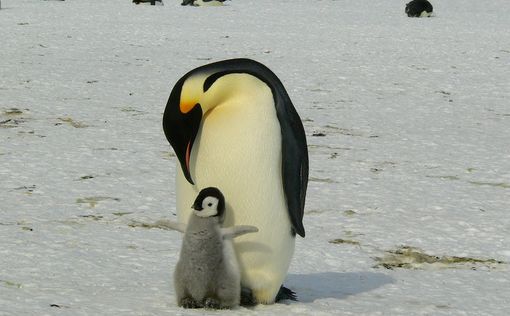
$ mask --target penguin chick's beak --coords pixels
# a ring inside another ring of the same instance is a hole
[[[203,209],[203,207],[195,202],[192,206],[191,208],[198,211],[202,211]]]
[[[163,118],[163,128],[167,139],[173,148],[181,166],[184,176],[190,184],[194,184],[191,174],[190,163],[193,144],[198,132],[202,118],[202,107],[197,103],[187,108],[187,112],[183,113],[181,110],[180,100],[173,98],[172,93],[167,104]]]
[[[204,209],[202,206],[202,199],[199,198],[201,197],[197,197],[195,201],[195,203],[194,201],[192,206],[191,204],[191,208],[195,210],[196,211],[200,211]]]

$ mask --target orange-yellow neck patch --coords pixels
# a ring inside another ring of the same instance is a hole
[[[181,91],[180,102],[179,107],[180,105],[180,111],[185,114],[191,111],[199,102],[203,94],[203,83],[206,77],[194,75],[189,77],[184,83]]]

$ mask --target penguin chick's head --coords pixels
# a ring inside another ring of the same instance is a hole
[[[200,191],[200,192],[192,206],[195,215],[201,217],[214,217],[216,216],[220,218],[220,221],[222,221],[225,209],[225,200],[223,195],[220,190],[214,187],[209,187]]]
[[[166,137],[173,148],[178,159],[184,176],[190,184],[194,184],[191,173],[190,165],[193,145],[199,131],[203,116],[209,111],[220,105],[243,95],[249,95],[258,89],[260,84],[267,86],[264,77],[275,75],[267,67],[255,61],[248,59],[231,59],[205,65],[190,71],[177,81],[170,94],[163,116],[163,127]],[[260,80],[252,80],[256,77]]]

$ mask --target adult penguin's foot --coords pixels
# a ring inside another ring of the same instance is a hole
[[[251,289],[250,288],[242,287],[241,292],[240,305],[243,306],[248,307],[257,305],[257,303],[253,295],[253,293]]]
[[[297,296],[295,292],[287,288],[282,285],[277,295],[276,294],[275,302],[278,302],[284,300],[288,300],[297,301]]]

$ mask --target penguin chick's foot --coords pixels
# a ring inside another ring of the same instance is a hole
[[[190,297],[186,297],[182,299],[181,298],[180,305],[184,308],[191,309],[204,307],[202,305],[197,302],[197,301]]]
[[[297,296],[295,292],[287,288],[282,285],[277,295],[276,294],[275,302],[278,302],[284,300],[288,300],[297,301]]]
[[[222,307],[217,299],[211,298],[209,297],[204,300],[204,307],[208,309],[221,309]]]

